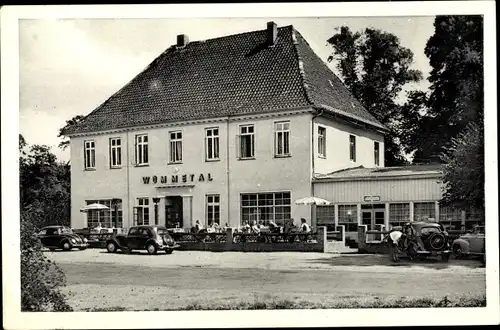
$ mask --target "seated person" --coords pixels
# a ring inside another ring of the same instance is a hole
[[[194,232],[197,233],[198,233],[205,228],[203,226],[198,219],[197,221],[196,219],[195,227],[193,228],[195,228]]]
[[[309,225],[306,221],[306,219],[302,218],[301,219],[301,225],[300,229],[301,233],[309,234],[311,233],[311,229]],[[307,241],[309,235],[304,235],[302,238],[303,241]]]
[[[255,220],[254,222],[253,220],[251,228],[251,232],[255,234],[259,234],[260,233],[260,229]]]
[[[311,231],[311,229],[309,225],[306,221],[306,219],[302,218],[301,219],[301,224],[300,231],[304,233],[310,233]]]

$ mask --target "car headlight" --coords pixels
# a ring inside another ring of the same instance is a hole
[[[76,243],[76,240],[72,238],[71,241],[73,244]]]

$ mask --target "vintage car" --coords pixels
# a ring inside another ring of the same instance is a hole
[[[129,253],[133,250],[146,250],[150,254],[156,254],[158,250],[166,251],[166,254],[171,254],[178,246],[169,234],[166,227],[157,225],[142,225],[140,226],[135,226],[130,228],[127,235],[123,235],[121,234],[114,236],[106,241],[106,247],[108,252],[113,253],[119,250]]]
[[[383,239],[389,246],[389,251],[391,259],[396,262],[399,261],[399,254],[404,253],[411,259],[418,258],[423,259],[429,256],[439,256],[447,262],[452,252],[450,248],[449,236],[442,225],[438,223],[428,222],[418,222],[409,222],[402,226],[401,230],[393,230]]]
[[[37,236],[41,242],[44,247],[48,248],[53,251],[57,249],[61,249],[65,251],[68,251],[74,248],[77,248],[81,250],[85,250],[88,245],[87,239],[73,232],[71,228],[64,226],[48,226],[43,228],[38,232]]]
[[[476,226],[471,233],[466,233],[462,235],[457,239],[454,240],[452,244],[452,249],[453,253],[457,259],[463,258],[465,256],[480,256],[484,263],[486,258],[485,247],[485,235],[484,226]]]

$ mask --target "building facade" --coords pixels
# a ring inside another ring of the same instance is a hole
[[[74,228],[101,226],[126,228],[136,224],[157,224],[189,228],[198,220],[206,225],[213,222],[235,226],[244,222],[257,221],[282,223],[286,219],[303,217],[314,224],[309,206],[294,205],[294,199],[313,195],[313,177],[351,166],[383,167],[384,134],[387,129],[362,107],[292,26],[280,28],[269,21],[267,29],[209,40],[190,42],[185,34],[178,36],[176,45],[171,46],[130,82],[77,124],[67,129],[71,148],[72,217],[71,222]],[[80,212],[81,207],[96,202],[108,206],[110,210]]]

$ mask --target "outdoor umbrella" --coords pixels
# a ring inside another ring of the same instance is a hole
[[[295,202],[296,205],[311,205],[311,225],[316,226],[316,206],[318,205],[322,206],[323,205],[330,205],[330,202],[324,199],[318,197],[310,196],[311,197],[306,197],[298,199]]]
[[[97,203],[92,203],[94,204],[90,204],[80,209],[80,212],[86,212],[94,210],[109,210],[109,207],[105,205]]]
[[[296,205],[328,205],[331,203],[330,202],[324,199],[317,197],[312,196],[310,197],[306,197],[298,199],[295,202]]]

